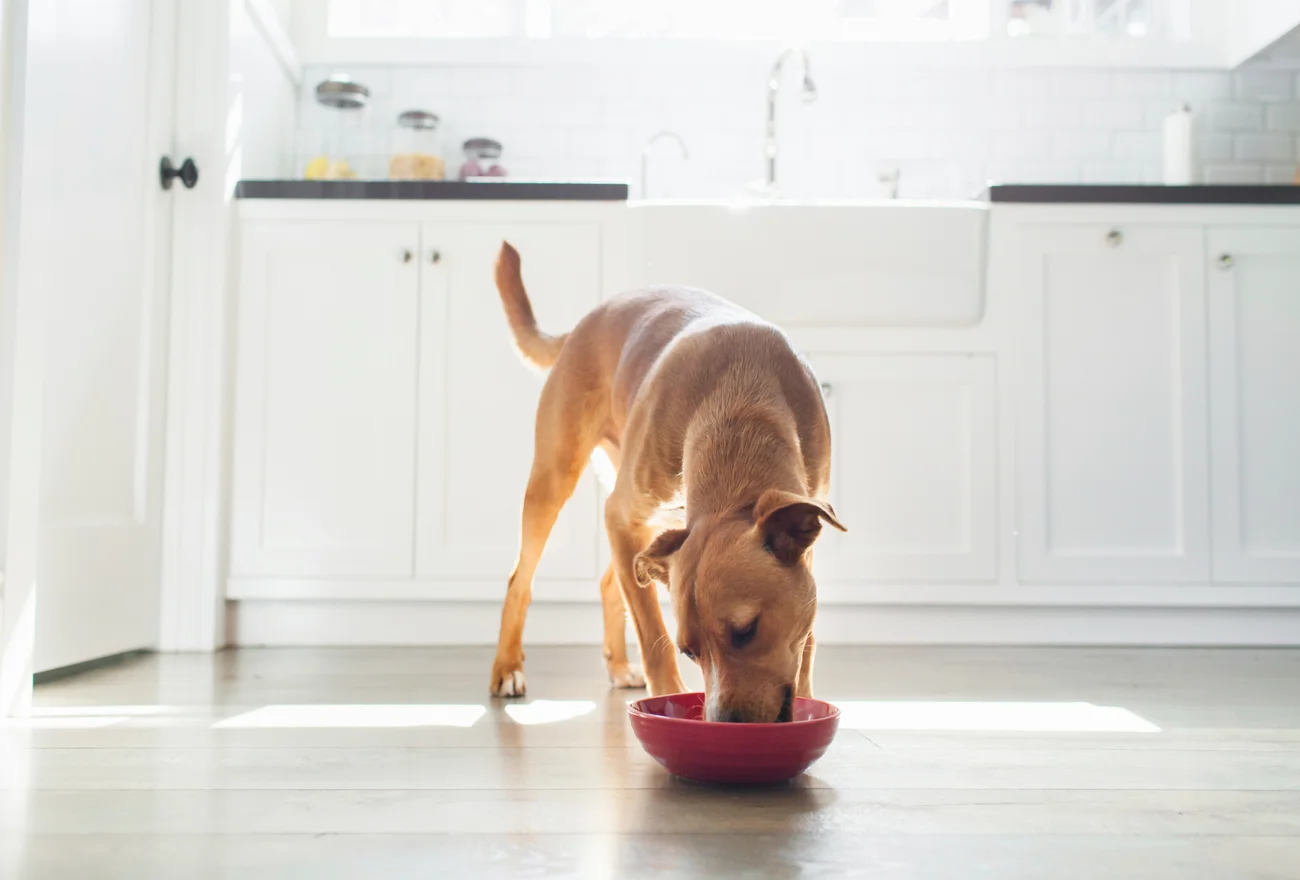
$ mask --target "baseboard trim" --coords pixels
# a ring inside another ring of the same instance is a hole
[[[821,644],[1092,646],[1300,646],[1300,608],[1155,608],[907,606],[842,606],[824,607],[818,618],[816,633]],[[495,645],[500,616],[500,602],[318,601],[245,600],[230,603],[231,643],[243,646],[368,646]],[[599,645],[602,637],[599,602],[534,605],[529,614],[524,642],[535,645]]]
[[[818,581],[820,605],[894,605],[1137,608],[1300,608],[1300,584],[998,584],[971,582],[924,583],[912,582],[863,583]],[[335,602],[340,601],[371,601],[480,603],[500,601],[504,594],[504,579],[479,580],[462,578],[440,580],[264,577],[231,577],[226,584],[226,598],[234,600]],[[539,579],[534,587],[533,604],[586,604],[598,598],[598,579]]]
[[[65,666],[34,673],[33,677],[33,684],[41,685],[97,670],[120,665],[134,659],[153,653],[152,649],[136,649]]]

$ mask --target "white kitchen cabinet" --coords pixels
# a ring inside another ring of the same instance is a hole
[[[1018,280],[1010,298],[1019,320],[1015,343],[1019,356],[1016,448],[1020,577],[1023,582],[1132,583],[1207,581],[1209,574],[1206,303],[1203,231],[1197,227],[1157,226],[1110,227],[1092,224],[1024,226],[1017,241]]]
[[[820,584],[830,593],[839,593],[841,585],[864,581],[915,582],[976,582],[996,579],[997,466],[995,362],[991,356],[958,355],[815,354],[808,357],[824,389],[833,435],[832,503],[849,533],[827,533],[815,548],[814,564]]]
[[[571,329],[600,299],[601,242],[599,224],[434,224],[423,225],[420,267],[419,469],[416,492],[418,515],[415,575],[431,579],[488,580],[484,596],[499,597],[516,559],[521,507],[533,454],[536,407],[543,379],[517,356],[494,283],[493,268],[502,240],[509,240],[521,253],[524,279],[541,327],[557,333]],[[590,580],[594,598],[598,576],[597,543],[601,538],[595,483],[587,474],[560,516],[538,571],[538,578]]]
[[[1211,465],[1214,501],[1214,579],[1226,582],[1300,582],[1300,338],[1300,227],[1272,228],[1211,228],[1208,234],[1211,408]]]
[[[412,574],[416,453],[419,228],[413,224],[290,222],[246,223],[243,235],[236,386],[231,551],[231,574],[291,577],[408,576]]]

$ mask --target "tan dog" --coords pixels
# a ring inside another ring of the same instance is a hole
[[[552,527],[594,451],[602,449],[618,472],[604,509],[613,562],[600,583],[604,615],[604,654],[612,684],[632,688],[643,683],[625,654],[625,601],[634,625],[651,694],[683,692],[675,654],[679,651],[700,665],[705,681],[709,720],[756,721],[790,720],[794,694],[811,696],[816,594],[809,553],[823,521],[844,530],[826,500],[830,466],[830,432],[819,384],[779,329],[719,297],[695,289],[665,288],[623,294],[593,309],[568,335],[556,337],[539,332],[523,283],[518,252],[504,243],[496,266],[496,281],[518,349],[527,361],[551,371],[541,395],[536,421],[535,455],[524,500],[520,554],[507,591],[490,688],[496,696],[524,694],[522,632],[535,570]],[[668,584],[678,625],[677,638],[669,639],[652,580]],[[656,516],[674,508],[684,513],[675,527],[656,535]]]

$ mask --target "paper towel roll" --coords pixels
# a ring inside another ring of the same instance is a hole
[[[1196,182],[1195,177],[1193,122],[1193,115],[1188,105],[1183,105],[1166,117],[1163,124],[1163,176],[1165,185],[1188,185]]]

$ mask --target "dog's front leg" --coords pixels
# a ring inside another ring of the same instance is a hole
[[[646,682],[651,696],[684,692],[685,688],[677,664],[676,645],[667,631],[658,600],[658,586],[653,583],[641,585],[636,578],[634,567],[635,556],[644,550],[650,539],[649,531],[642,525],[629,525],[607,507],[606,522],[616,575],[638,640]]]
[[[810,698],[813,696],[812,681],[813,664],[815,649],[815,638],[810,632],[804,643],[798,677],[796,695],[800,697]]]

